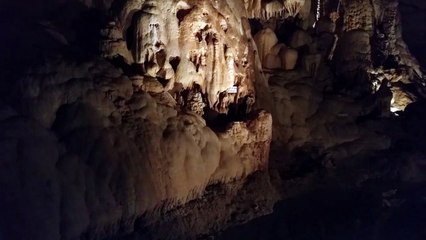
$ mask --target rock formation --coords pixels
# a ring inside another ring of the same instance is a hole
[[[109,0],[97,1],[83,0],[67,1],[51,0],[39,5],[29,1],[2,3],[0,26],[9,32],[0,48],[5,57],[0,60],[0,239],[119,239],[127,237],[138,239],[179,239],[203,237],[271,212],[273,204],[286,193],[281,188],[294,176],[294,182],[301,181],[304,169],[318,168],[330,170],[350,166],[355,161],[391,151],[397,141],[407,141],[414,144],[416,135],[423,132],[404,131],[404,124],[421,125],[415,115],[421,112],[425,81],[420,65],[410,52],[402,36],[398,1],[379,1],[241,0]],[[412,157],[401,171],[404,181],[423,181],[421,157]],[[318,161],[299,168],[307,158]],[[391,112],[404,116],[400,121]],[[357,183],[371,179],[368,175]],[[299,163],[299,152],[305,157]]]

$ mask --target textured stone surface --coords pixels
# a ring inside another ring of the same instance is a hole
[[[5,165],[1,186],[3,195],[1,223],[7,230],[4,234],[12,239],[73,239],[84,236],[95,239],[110,237],[132,231],[136,219],[160,209],[168,210],[184,204],[203,195],[208,185],[242,181],[254,172],[267,170],[272,130],[271,114],[253,108],[256,93],[255,85],[266,90],[266,83],[256,77],[256,57],[249,29],[242,2],[216,5],[208,0],[202,4],[147,1],[128,1],[124,4],[83,2],[87,6],[111,11],[113,20],[98,28],[100,53],[106,59],[87,55],[79,59],[74,53],[62,52],[43,45],[41,49],[55,57],[47,56],[40,64],[29,65],[11,80],[18,82],[11,91],[18,93],[2,109],[1,124],[1,158]],[[227,114],[232,103],[234,115],[214,132],[202,117],[204,108]],[[226,98],[218,98],[219,93],[225,92],[237,85],[237,92]],[[76,46],[76,52],[81,51],[79,43],[61,39],[59,44]],[[18,231],[19,223],[31,223],[27,232]],[[18,213],[11,222],[7,220],[13,212]],[[42,30],[32,34],[51,34]],[[241,15],[232,15],[231,10],[237,10]],[[79,14],[71,7],[70,14]]]
[[[6,18],[0,24],[5,33],[0,50],[5,57],[1,59],[0,148],[0,239],[104,239],[121,237],[154,239],[207,237],[212,233],[270,212],[275,201],[287,193],[281,186],[303,183],[311,172],[324,171],[333,176],[335,169],[356,169],[362,165],[369,166],[370,157],[386,152],[389,159],[400,146],[409,153],[400,155],[389,167],[360,174],[350,181],[361,184],[389,172],[408,184],[424,182],[422,153],[408,154],[425,148],[421,98],[424,94],[421,69],[402,39],[397,1],[344,1],[337,7],[335,1],[322,1],[319,13],[321,21],[311,28],[317,5],[310,1],[241,1],[171,1],[140,0],[70,1],[52,0],[39,5],[29,1],[1,3],[0,15]],[[399,112],[403,120],[395,119],[389,110],[390,106],[402,110],[408,105],[406,112]]]

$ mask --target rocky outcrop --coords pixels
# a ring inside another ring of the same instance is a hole
[[[254,51],[246,15],[242,3],[215,3],[208,1],[199,2],[183,1],[176,3],[172,1],[163,2],[151,1],[142,2],[134,1],[128,1],[121,9],[113,9],[113,21],[104,29],[106,40],[102,41],[101,48],[105,57],[122,57],[127,64],[136,64],[141,68],[144,75],[163,79],[167,81],[165,90],[176,89],[177,85],[182,87],[180,91],[189,89],[195,84],[199,85],[201,91],[205,96],[205,103],[209,108],[219,111],[219,105],[238,104],[248,96],[255,97],[254,81],[255,77],[253,66],[255,66]],[[225,104],[219,95],[228,95]]]
[[[270,212],[275,201],[284,195],[279,187],[294,176],[288,173],[289,160],[303,166],[305,159],[317,161],[312,165],[331,171],[351,161],[389,150],[396,139],[414,140],[390,129],[392,107],[400,110],[421,97],[422,73],[402,40],[396,1],[389,5],[376,1],[338,1],[319,1],[315,3],[307,0],[267,1],[253,0],[241,1],[171,1],[142,0],[110,1],[51,1],[42,6],[25,9],[25,18],[14,15],[0,25],[11,32],[0,47],[7,58],[1,59],[0,152],[0,227],[0,236],[9,239],[105,239],[121,237],[155,239],[204,237],[233,225]],[[412,157],[401,172],[409,181],[423,181],[421,157]],[[414,116],[421,111],[410,105],[406,119],[420,125]],[[6,3],[11,12],[22,10],[21,3]],[[260,23],[257,33],[250,23]],[[29,226],[26,231],[22,231],[21,225]],[[291,157],[302,152],[302,158]],[[273,156],[269,157],[271,143]]]
[[[368,36],[372,39],[371,43],[364,44],[364,46],[371,46],[371,54],[366,52],[367,58],[360,56],[364,59],[365,65],[356,67],[364,70],[372,67],[377,68],[382,68],[394,71],[394,77],[386,78],[390,82],[390,87],[393,94],[392,105],[393,111],[399,111],[404,110],[408,103],[417,100],[414,96],[418,94],[407,90],[410,85],[424,85],[423,74],[417,61],[409,51],[402,37],[400,14],[398,6],[399,1],[392,1],[384,3],[380,1],[365,2],[361,5],[350,1],[348,2],[343,2],[344,13],[343,28],[346,40],[351,39],[358,44],[361,42],[368,42]],[[364,37],[354,36],[357,34],[348,35],[351,31],[365,31]],[[375,74],[371,79],[379,83],[383,80],[377,79]],[[395,81],[396,78],[403,79],[408,77],[409,81]],[[351,58],[350,54],[342,53],[339,55]],[[339,41],[343,47],[348,43]],[[363,47],[357,47],[355,51],[359,51]],[[340,63],[341,58],[337,58],[337,63]],[[371,57],[371,61],[367,60],[369,54]],[[358,56],[353,56],[356,62]],[[336,67],[340,70],[340,64]],[[352,64],[353,67],[358,64]]]
[[[3,234],[10,239],[73,239],[83,236],[95,239],[104,238],[134,231],[134,221],[152,213],[168,211],[203,195],[207,186],[238,181],[244,184],[244,179],[258,171],[266,171],[272,134],[272,119],[269,113],[254,108],[256,88],[266,89],[266,83],[256,78],[256,58],[247,21],[244,17],[244,6],[233,3],[218,6],[207,0],[203,6],[192,3],[166,3],[129,1],[118,9],[115,3],[97,5],[101,10],[110,6],[114,18],[100,32],[101,55],[111,61],[91,56],[78,59],[72,53],[56,51],[45,46],[44,51],[56,57],[48,57],[40,64],[27,66],[20,74],[12,91],[19,93],[3,106],[14,106],[1,115],[1,157],[7,167],[3,168],[1,222],[7,230]],[[27,232],[18,231],[17,225],[33,221]],[[164,26],[164,13],[173,10],[166,26],[169,30],[159,28]],[[239,9],[240,17],[232,16],[230,10]],[[60,40],[62,45],[77,44],[69,40]],[[7,220],[13,213],[19,212],[11,221]],[[195,29],[191,23],[199,19]]]
[[[275,0],[271,1],[257,0],[248,0],[244,2],[245,8],[248,14],[248,17],[253,18],[259,18],[268,19],[274,17],[295,17],[300,13],[302,17],[306,17],[310,14],[311,0],[289,0],[285,1]]]
[[[360,155],[364,153],[388,149],[391,143],[390,138],[383,134],[379,134],[366,128],[361,124],[356,123],[356,119],[368,114],[375,109],[375,103],[367,99],[362,102],[355,101],[352,97],[343,95],[336,96],[331,94],[318,91],[323,85],[314,82],[308,75],[297,72],[270,76],[270,84],[276,105],[276,112],[274,116],[274,137],[275,143],[283,143],[282,147],[290,149],[295,149],[309,145],[318,148],[319,155],[326,154],[322,157],[325,162],[329,160],[337,161]]]
[[[224,183],[244,178],[256,171],[267,168],[269,148],[272,132],[272,120],[270,114],[263,112],[254,113],[253,117],[245,122],[233,122],[222,132],[214,133],[201,117],[192,113],[180,113],[171,102],[161,102],[161,93],[150,94],[133,85],[131,80],[104,60],[97,60],[79,64],[73,71],[65,62],[29,73],[22,91],[25,100],[22,104],[28,107],[27,114],[36,120],[31,121],[24,117],[18,122],[12,114],[1,121],[1,127],[14,131],[2,131],[0,139],[6,141],[12,137],[17,140],[2,146],[1,151],[16,172],[4,169],[15,182],[27,181],[20,172],[26,172],[41,171],[39,180],[48,184],[48,188],[32,188],[33,195],[27,198],[36,205],[42,200],[38,196],[50,196],[52,204],[43,201],[43,206],[35,206],[30,212],[45,211],[45,203],[51,213],[46,220],[39,221],[31,236],[35,239],[72,239],[84,233],[96,238],[109,236],[124,228],[132,232],[135,219],[160,207],[167,209],[180,205],[202,195],[206,186],[215,183]],[[3,206],[24,211],[26,207],[20,203],[27,196],[13,195],[13,192],[27,191],[26,183],[22,187],[2,186],[5,191],[12,191]],[[18,139],[26,137],[26,128],[34,128],[34,137],[28,136],[28,143]],[[32,158],[35,164],[27,164]],[[48,83],[45,75],[51,76]],[[25,163],[17,165],[21,160]]]

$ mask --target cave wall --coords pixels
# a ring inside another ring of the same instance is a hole
[[[16,114],[6,116],[1,125],[4,130],[1,134],[2,143],[1,158],[8,167],[2,168],[2,175],[6,180],[2,188],[5,197],[2,201],[3,214],[8,209],[22,211],[23,221],[32,221],[33,232],[22,232],[14,228],[16,222],[7,220],[10,215],[2,215],[4,225],[12,236],[26,238],[27,234],[34,239],[72,239],[85,233],[94,238],[110,236],[132,227],[135,220],[146,212],[153,211],[158,207],[170,208],[184,203],[199,196],[208,184],[224,183],[245,177],[255,171],[264,169],[267,165],[272,119],[268,113],[260,112],[252,119],[230,125],[224,132],[214,133],[199,115],[188,113],[179,113],[172,107],[159,103],[148,93],[134,91],[131,81],[119,72],[111,72],[114,66],[102,61],[95,65],[91,62],[86,64],[96,76],[72,77],[63,72],[49,73],[59,77],[49,78],[54,81],[44,87],[45,78],[29,75],[27,80],[32,87],[24,93],[27,98],[22,104],[29,106],[27,113],[31,118]],[[84,64],[75,68],[84,69]],[[26,205],[27,201],[37,205]],[[9,185],[9,181],[17,185]]]
[[[381,129],[358,121],[378,108],[376,96],[363,98],[371,89],[367,71],[375,65],[372,41],[380,24],[389,44],[382,48],[387,54],[400,56],[399,64],[408,65],[412,75],[421,75],[416,61],[408,50],[401,36],[397,6],[377,1],[343,1],[336,24],[329,15],[335,11],[336,1],[323,1],[320,20],[312,30],[316,4],[308,0],[280,1],[171,1],[138,0],[120,1],[52,1],[39,5],[29,2],[3,4],[1,26],[10,31],[0,48],[7,58],[2,58],[0,120],[1,191],[0,208],[1,235],[15,239],[101,239],[137,231],[141,221],[160,222],[157,230],[174,224],[160,219],[162,213],[169,213],[170,222],[184,219],[189,223],[165,235],[172,237],[176,233],[187,234],[196,218],[207,213],[198,209],[216,210],[211,205],[198,203],[208,187],[219,183],[230,187],[222,202],[212,197],[225,213],[227,204],[244,205],[244,198],[238,200],[232,186],[236,181],[241,189],[248,177],[259,171],[267,172],[269,166],[269,152],[272,139],[279,153],[309,146],[317,147],[326,167],[333,167],[341,160],[390,148],[391,140]],[[277,37],[278,25],[272,18],[293,19],[298,13],[301,18],[301,27],[288,36],[286,44]],[[252,36],[249,18],[257,19],[265,29]],[[230,225],[234,216],[219,213],[217,222]],[[205,221],[193,228],[201,232],[208,232],[213,223]],[[185,208],[187,203],[198,208],[196,214]],[[288,160],[284,154],[274,161],[284,163]],[[259,186],[270,187],[265,179]],[[266,213],[246,214],[247,218]],[[21,225],[29,226],[26,232],[21,231]],[[34,9],[27,8],[25,4],[34,4]],[[19,12],[27,17],[23,18],[13,12]],[[271,196],[267,204],[274,204]],[[384,115],[390,111],[381,109]]]
[[[6,114],[1,120],[1,138],[2,174],[1,222],[4,234],[11,239],[71,239],[82,237],[97,239],[132,232],[136,220],[153,212],[174,208],[201,196],[208,185],[228,183],[243,179],[257,171],[266,170],[272,133],[272,119],[270,114],[253,106],[257,90],[267,92],[265,79],[257,78],[255,47],[251,39],[243,2],[189,2],[128,1],[106,2],[97,1],[73,2],[52,1],[52,6],[34,10],[29,19],[13,17],[25,29],[34,27],[32,31],[13,31],[3,47],[10,46],[27,54],[22,60],[9,50],[10,58],[2,60],[3,66],[12,67],[2,72],[3,107]],[[201,116],[206,109],[217,115],[227,113],[231,104],[236,105],[236,119],[226,120],[219,130],[213,130]],[[80,27],[81,19],[87,14],[87,20],[100,16],[96,32],[91,32],[91,26]],[[220,104],[217,96],[237,84],[239,89],[235,97],[227,96]],[[173,91],[176,82],[187,92],[183,105]],[[13,41],[17,37],[38,39],[45,38],[45,42]],[[19,231],[19,223],[32,222],[27,232]],[[189,12],[180,19],[176,16],[178,7]],[[54,13],[59,9],[68,9],[62,16]],[[10,9],[18,10],[23,6],[10,4]],[[169,61],[179,60],[175,70]],[[14,71],[18,62],[22,64],[21,71]],[[91,37],[99,39],[92,46]],[[113,35],[121,39],[103,38]]]

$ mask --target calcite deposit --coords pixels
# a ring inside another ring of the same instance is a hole
[[[418,132],[406,128],[412,124],[421,126],[422,101],[426,95],[424,73],[403,39],[399,1],[305,0],[80,0],[69,1],[51,0],[38,4],[28,1],[0,3],[0,25],[6,34],[0,50],[5,57],[0,60],[0,239],[68,240],[77,239],[177,239],[206,238],[229,227],[271,212],[275,201],[292,193],[282,188],[289,182],[303,190],[304,177],[316,171],[334,176],[334,169],[358,167],[372,156],[391,154],[401,142],[415,149],[424,142],[415,140],[425,132],[420,126]],[[423,182],[421,152],[418,157],[410,157],[392,170],[404,181]],[[381,174],[367,172],[354,182],[361,184]]]
[[[19,113],[2,118],[1,129],[7,129],[14,124],[17,128],[1,132],[1,140],[9,139],[8,145],[1,148],[1,155],[5,156],[10,167],[2,168],[2,177],[13,179],[30,177],[33,172],[41,182],[47,181],[47,188],[35,187],[32,195],[23,194],[30,186],[15,187],[7,185],[2,187],[9,198],[2,199],[2,207],[26,210],[25,199],[34,204],[35,212],[16,221],[35,221],[28,234],[32,239],[74,239],[84,235],[96,239],[132,232],[136,220],[159,209],[172,209],[202,196],[207,185],[222,184],[244,179],[255,172],[267,170],[272,130],[272,117],[269,113],[256,107],[256,85],[266,89],[267,84],[263,78],[258,78],[256,47],[250,35],[250,29],[243,2],[191,1],[125,1],[121,4],[114,2],[110,5],[110,15],[99,31],[101,38],[98,43],[100,57],[92,57],[88,60],[77,61],[59,57],[26,71],[17,89],[20,93]],[[9,228],[11,235],[24,238],[26,234]],[[46,212],[47,219],[38,219],[37,212]],[[33,127],[31,133],[18,132]],[[29,172],[24,177],[19,171]],[[24,153],[16,155],[14,149]],[[23,138],[25,147],[20,147]],[[23,118],[19,122],[13,118]],[[40,182],[32,181],[35,186]]]

